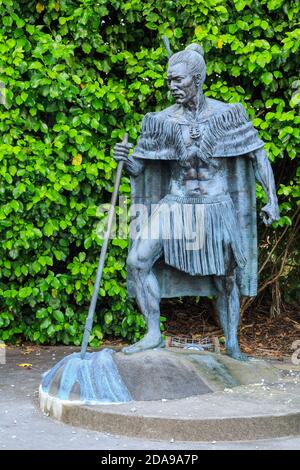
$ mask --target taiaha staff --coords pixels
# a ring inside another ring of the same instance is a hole
[[[85,356],[88,344],[90,333],[92,329],[95,310],[100,286],[104,264],[107,252],[108,244],[111,233],[115,210],[116,202],[119,190],[120,183],[124,162],[125,161],[119,161],[116,174],[113,191],[111,199],[106,231],[104,237],[100,255],[94,288],[93,293],[85,326],[81,350],[81,358],[83,359]],[[125,133],[122,144],[128,144],[128,135],[129,134]]]
[[[168,58],[170,58],[172,54],[171,48],[170,47],[170,43],[168,38],[165,34],[162,38],[164,44],[167,52]]]

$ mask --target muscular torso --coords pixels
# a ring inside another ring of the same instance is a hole
[[[169,190],[170,194],[181,196],[212,196],[224,194],[228,192],[227,184],[222,171],[220,168],[210,168],[205,164],[200,161],[197,168],[197,178],[190,179],[190,171],[180,165],[177,160],[171,163],[171,176]]]
[[[170,194],[181,196],[208,196],[212,197],[226,194],[228,191],[227,184],[223,169],[218,158],[213,158],[206,163],[196,156],[191,156],[195,153],[197,146],[197,139],[191,139],[189,132],[188,126],[182,126],[182,132],[186,147],[191,157],[187,162],[183,163],[179,161],[171,161],[171,174],[169,190]]]

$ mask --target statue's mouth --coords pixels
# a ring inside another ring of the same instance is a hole
[[[173,98],[175,99],[179,99],[184,97],[184,95],[179,93],[178,94],[176,93],[177,94],[172,94]]]

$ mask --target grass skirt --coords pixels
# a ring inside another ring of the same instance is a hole
[[[214,197],[184,197],[172,195],[168,195],[161,200],[148,221],[143,227],[139,235],[143,238],[159,239],[162,246],[165,263],[191,275],[225,275],[230,250],[232,251],[236,264],[240,267],[245,266],[246,261],[241,244],[241,235],[237,220],[233,203],[229,195],[225,195]]]

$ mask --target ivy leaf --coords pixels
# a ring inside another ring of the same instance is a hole
[[[73,156],[72,163],[72,165],[76,166],[80,166],[82,163],[82,161],[83,159],[81,154],[77,154],[74,158]]]
[[[290,105],[291,107],[295,107],[300,104],[300,93],[295,93],[292,97],[290,101]]]
[[[270,85],[268,84],[272,83],[273,79],[273,74],[270,72],[265,72],[263,73],[261,78],[263,82],[267,85]]]
[[[30,296],[32,292],[32,288],[30,287],[24,287],[19,290],[19,297],[20,299],[24,299]]]
[[[106,325],[110,325],[112,323],[113,319],[112,313],[110,312],[106,312],[104,316],[104,320]]]
[[[38,2],[36,5],[36,10],[38,13],[42,13],[45,9],[44,5],[42,3]]]
[[[64,321],[64,314],[59,310],[55,310],[53,314],[54,318],[60,323],[63,323]]]
[[[44,233],[49,237],[53,234],[54,230],[54,228],[51,222],[52,221],[50,221],[46,223],[44,227]]]

